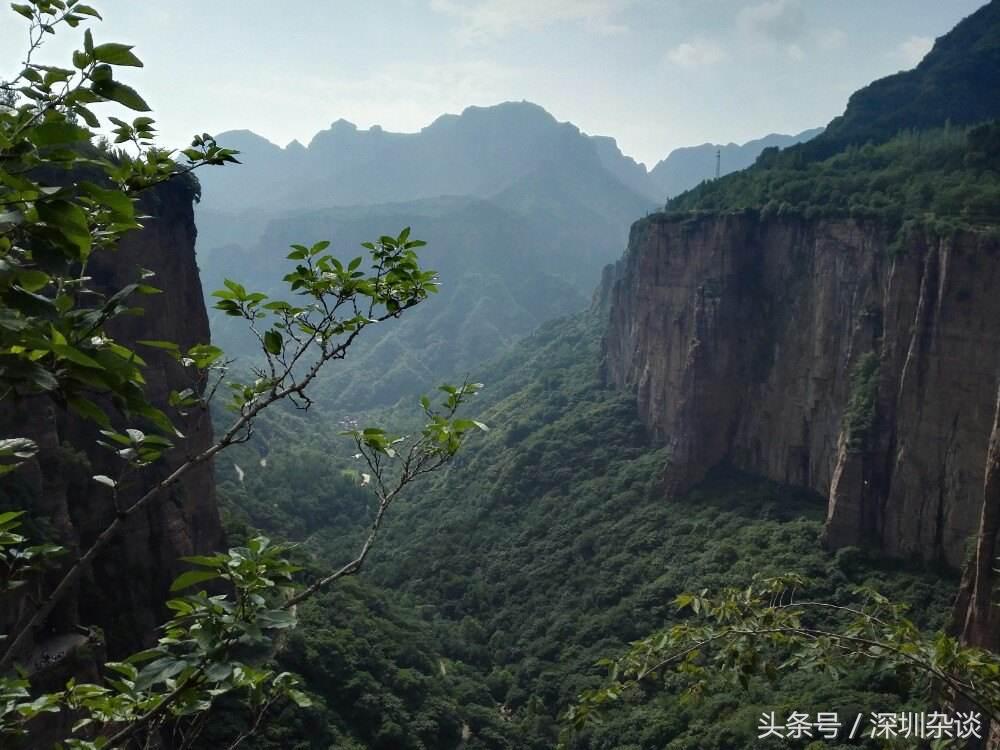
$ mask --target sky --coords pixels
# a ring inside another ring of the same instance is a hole
[[[193,133],[249,129],[282,146],[295,138],[304,144],[338,118],[400,132],[416,132],[442,114],[509,100],[530,100],[590,134],[614,136],[623,152],[651,167],[674,148],[706,142],[739,143],[773,132],[792,133],[823,124],[842,112],[849,94],[872,80],[915,65],[938,37],[983,4],[982,0],[605,0],[321,0],[309,3],[249,0],[89,0],[105,19],[92,28],[96,41],[131,43],[146,66],[121,77],[139,90],[153,108],[164,144],[184,147]],[[24,48],[24,22],[4,6],[0,11],[0,78],[17,70]],[[45,47],[38,60],[65,65],[71,49],[82,46],[82,28],[62,33]]]

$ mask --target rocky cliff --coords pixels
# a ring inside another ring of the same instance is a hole
[[[109,656],[119,656],[149,643],[164,615],[163,603],[179,565],[177,557],[218,548],[222,542],[211,465],[202,465],[189,472],[175,488],[128,523],[124,533],[102,554],[71,597],[51,615],[43,632],[36,633],[33,658],[36,667],[56,662],[80,642],[85,625],[101,627]],[[0,435],[30,437],[39,444],[39,457],[11,475],[0,504],[30,510],[33,537],[45,536],[75,551],[85,549],[115,516],[110,491],[90,478],[95,474],[117,475],[119,469],[108,451],[96,445],[97,430],[46,398],[31,398],[17,403],[6,401],[0,419]],[[118,340],[159,339],[177,341],[183,348],[209,340],[209,331],[195,256],[195,230],[190,187],[172,183],[159,188],[143,201],[140,212],[149,215],[143,230],[125,238],[116,253],[101,258],[90,271],[98,287],[113,291],[138,278],[141,269],[152,270],[163,293],[135,300],[145,314],[114,320],[110,330]],[[198,412],[175,422],[189,440],[159,467],[122,486],[125,502],[136,498],[182,460],[184,453],[208,446],[213,436],[208,413]],[[152,401],[165,408],[169,391],[189,386],[182,368],[162,352],[138,347],[149,366],[144,372]],[[7,631],[19,615],[17,611],[0,612],[0,630]]]
[[[1000,391],[998,391],[996,409],[992,431],[986,455],[980,521],[975,543],[975,553],[966,569],[956,609],[957,618],[956,629],[961,631],[965,643],[1000,651],[1000,613],[995,605],[993,594],[996,588],[997,572],[995,567],[997,544],[997,535],[1000,530]]]
[[[993,429],[1000,360],[1000,247],[996,239],[972,231],[941,238],[916,232],[890,250],[893,240],[881,226],[848,220],[760,219],[756,212],[681,220],[655,215],[635,224],[626,255],[605,277],[601,292],[611,318],[604,344],[606,380],[619,386],[635,387],[643,421],[672,448],[671,460],[663,475],[667,493],[682,491],[722,461],[785,482],[809,487],[829,498],[827,538],[831,545],[872,545],[894,555],[939,560],[958,567],[981,520],[985,458]]]

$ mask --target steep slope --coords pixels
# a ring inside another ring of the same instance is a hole
[[[995,650],[1000,649],[1000,615],[994,599],[998,575],[996,565],[998,534],[1000,530],[1000,390],[998,390],[996,410],[986,458],[986,465],[982,497],[982,508],[975,543],[975,553],[966,569],[956,608],[956,627],[967,643]]]
[[[95,562],[75,591],[49,618],[39,636],[36,653],[45,653],[49,644],[80,641],[78,625],[102,628],[109,655],[116,658],[148,645],[164,615],[164,603],[170,584],[182,565],[179,556],[205,552],[222,546],[222,534],[216,506],[213,468],[208,464],[194,468],[158,502],[128,521],[123,532]],[[31,436],[40,446],[39,456],[6,481],[0,506],[28,509],[35,525],[34,531],[81,553],[114,518],[115,507],[107,488],[90,479],[95,474],[116,475],[119,468],[107,450],[97,445],[97,429],[49,401],[35,398],[19,402],[4,401],[2,434]],[[116,290],[137,279],[141,268],[152,270],[163,293],[136,300],[145,311],[143,316],[118,318],[108,327],[117,338],[132,343],[139,339],[170,339],[185,347],[208,341],[209,331],[195,259],[195,229],[190,188],[177,182],[158,187],[140,206],[151,217],[142,231],[126,236],[115,254],[95,258],[90,275],[105,290]],[[150,366],[145,371],[151,401],[166,409],[169,391],[188,386],[186,375],[175,361],[157,351],[141,352]],[[209,446],[213,437],[209,415],[199,411],[177,421],[195,451]],[[179,456],[168,454],[165,461],[122,489],[123,503],[137,498],[178,465]],[[6,630],[18,612],[0,612],[0,630]],[[52,660],[67,655],[65,646],[52,647]]]
[[[915,68],[876,81],[852,95],[842,116],[835,118],[821,135],[796,150],[808,159],[825,158],[851,144],[862,144],[868,141],[882,142],[896,135],[900,130],[939,127],[947,122],[956,125],[976,124],[1000,116],[1000,92],[996,85],[1000,69],[1000,2],[992,0],[936,41],[934,47]]]
[[[993,1],[945,35],[916,69],[873,84],[852,97],[845,114],[812,141],[761,157],[751,169],[702,185],[668,203],[669,212],[636,224],[627,257],[606,278],[612,321],[605,347],[608,382],[636,387],[644,420],[673,447],[665,485],[674,492],[698,480],[714,463],[725,461],[766,476],[808,486],[828,496],[827,541],[833,545],[868,544],[893,554],[960,565],[982,516],[982,484],[1000,364],[996,288],[1000,271],[997,204],[1000,125],[954,126],[1000,116],[1000,101],[992,84],[1000,74],[1000,3]],[[896,131],[945,124],[940,130]]]
[[[998,374],[997,343],[1000,339],[1000,305],[994,292],[1000,281],[1000,245],[995,237],[971,231],[948,237],[914,233],[894,256],[888,255],[889,236],[883,227],[846,220],[762,219],[752,213],[686,221],[657,216],[635,224],[628,254],[607,280],[604,292],[611,304],[611,324],[605,343],[607,381],[636,390],[642,420],[668,444],[672,455],[664,476],[668,492],[683,491],[721,461],[781,481],[806,486],[829,497],[827,537],[832,545],[873,544],[891,553],[960,564],[979,519],[979,497]]]
[[[601,163],[608,173],[635,192],[660,203],[660,197],[644,165],[623,154],[614,138],[607,136],[590,136],[590,140]]]

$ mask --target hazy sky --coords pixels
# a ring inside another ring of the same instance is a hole
[[[870,81],[915,64],[941,34],[984,3],[980,0],[462,0],[320,0],[309,3],[237,0],[90,0],[106,18],[93,29],[97,40],[133,43],[147,68],[128,78],[151,103],[166,143],[183,146],[192,132],[248,128],[283,146],[293,138],[305,142],[338,118],[398,131],[417,131],[441,114],[506,100],[531,100],[589,133],[615,136],[624,152],[651,166],[675,147],[711,141],[740,142],[772,132],[795,132],[824,123],[842,111],[849,93]],[[8,76],[18,65],[23,23],[4,5],[0,13],[0,76]],[[64,47],[54,42],[48,50],[52,62],[65,62]]]

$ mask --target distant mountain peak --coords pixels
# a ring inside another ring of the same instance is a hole
[[[234,148],[242,150],[249,149],[281,150],[281,147],[275,144],[266,138],[248,129],[237,129],[235,130],[223,131],[215,136],[218,142],[228,148]]]
[[[356,132],[358,129],[354,123],[343,118],[339,118],[331,124],[329,130],[335,132]]]

